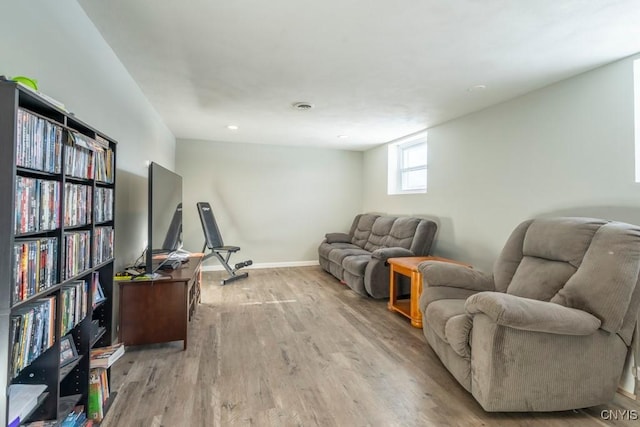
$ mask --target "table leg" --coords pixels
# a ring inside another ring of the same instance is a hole
[[[395,311],[394,308],[397,299],[396,292],[396,273],[393,265],[391,265],[390,270],[390,282],[389,280],[390,286],[390,290],[388,308],[391,311]]]
[[[411,278],[410,310],[411,325],[418,328],[422,328],[423,324],[422,319],[422,315],[419,308],[419,302],[420,296],[422,292],[422,274],[418,271],[412,271]]]

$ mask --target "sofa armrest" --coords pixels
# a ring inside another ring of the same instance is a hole
[[[336,232],[338,233],[326,233],[325,235],[325,239],[327,243],[351,243],[351,238],[349,234],[345,233],[340,233]]]
[[[418,264],[418,269],[422,274],[424,287],[447,287],[468,290],[477,292],[484,291],[491,291],[495,290],[493,276],[478,270],[460,264],[438,261],[426,261]]]
[[[496,324],[522,330],[563,335],[589,335],[595,332],[601,326],[601,321],[594,316],[584,311],[567,307],[554,303],[535,300],[498,292],[481,292],[471,296],[466,300],[465,309],[471,315],[479,313],[485,314]]]
[[[391,247],[387,248],[381,248],[376,250],[372,252],[372,258],[378,259],[384,261],[385,261],[389,258],[398,257],[411,257],[415,255],[411,250],[399,247]]]

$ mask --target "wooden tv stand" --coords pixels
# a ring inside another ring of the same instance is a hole
[[[138,280],[116,281],[119,287],[119,340],[126,345],[136,345],[160,343],[182,340],[186,351],[187,341],[188,323],[195,312],[197,305],[200,301],[200,291],[202,254],[194,254],[178,269],[169,271],[163,270],[161,274],[171,277],[154,280]]]

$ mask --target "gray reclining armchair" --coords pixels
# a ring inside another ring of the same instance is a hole
[[[582,408],[610,402],[617,389],[631,342],[640,302],[640,227],[622,223],[586,218],[531,219],[519,225],[509,238],[490,275],[453,264],[426,262],[418,265],[423,277],[424,290],[419,303],[424,321],[423,330],[428,342],[447,368],[487,411],[552,411]]]

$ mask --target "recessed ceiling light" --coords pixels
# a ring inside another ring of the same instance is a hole
[[[226,127],[230,130],[237,130],[240,128],[236,125],[229,125]]]
[[[341,134],[336,136],[339,138],[342,139],[348,138],[348,135]]]
[[[468,92],[479,91],[485,90],[487,88],[486,85],[480,84],[479,84],[468,88],[467,90]]]
[[[313,104],[308,102],[296,102],[292,104],[292,106],[294,109],[303,110],[308,110],[313,108]]]

